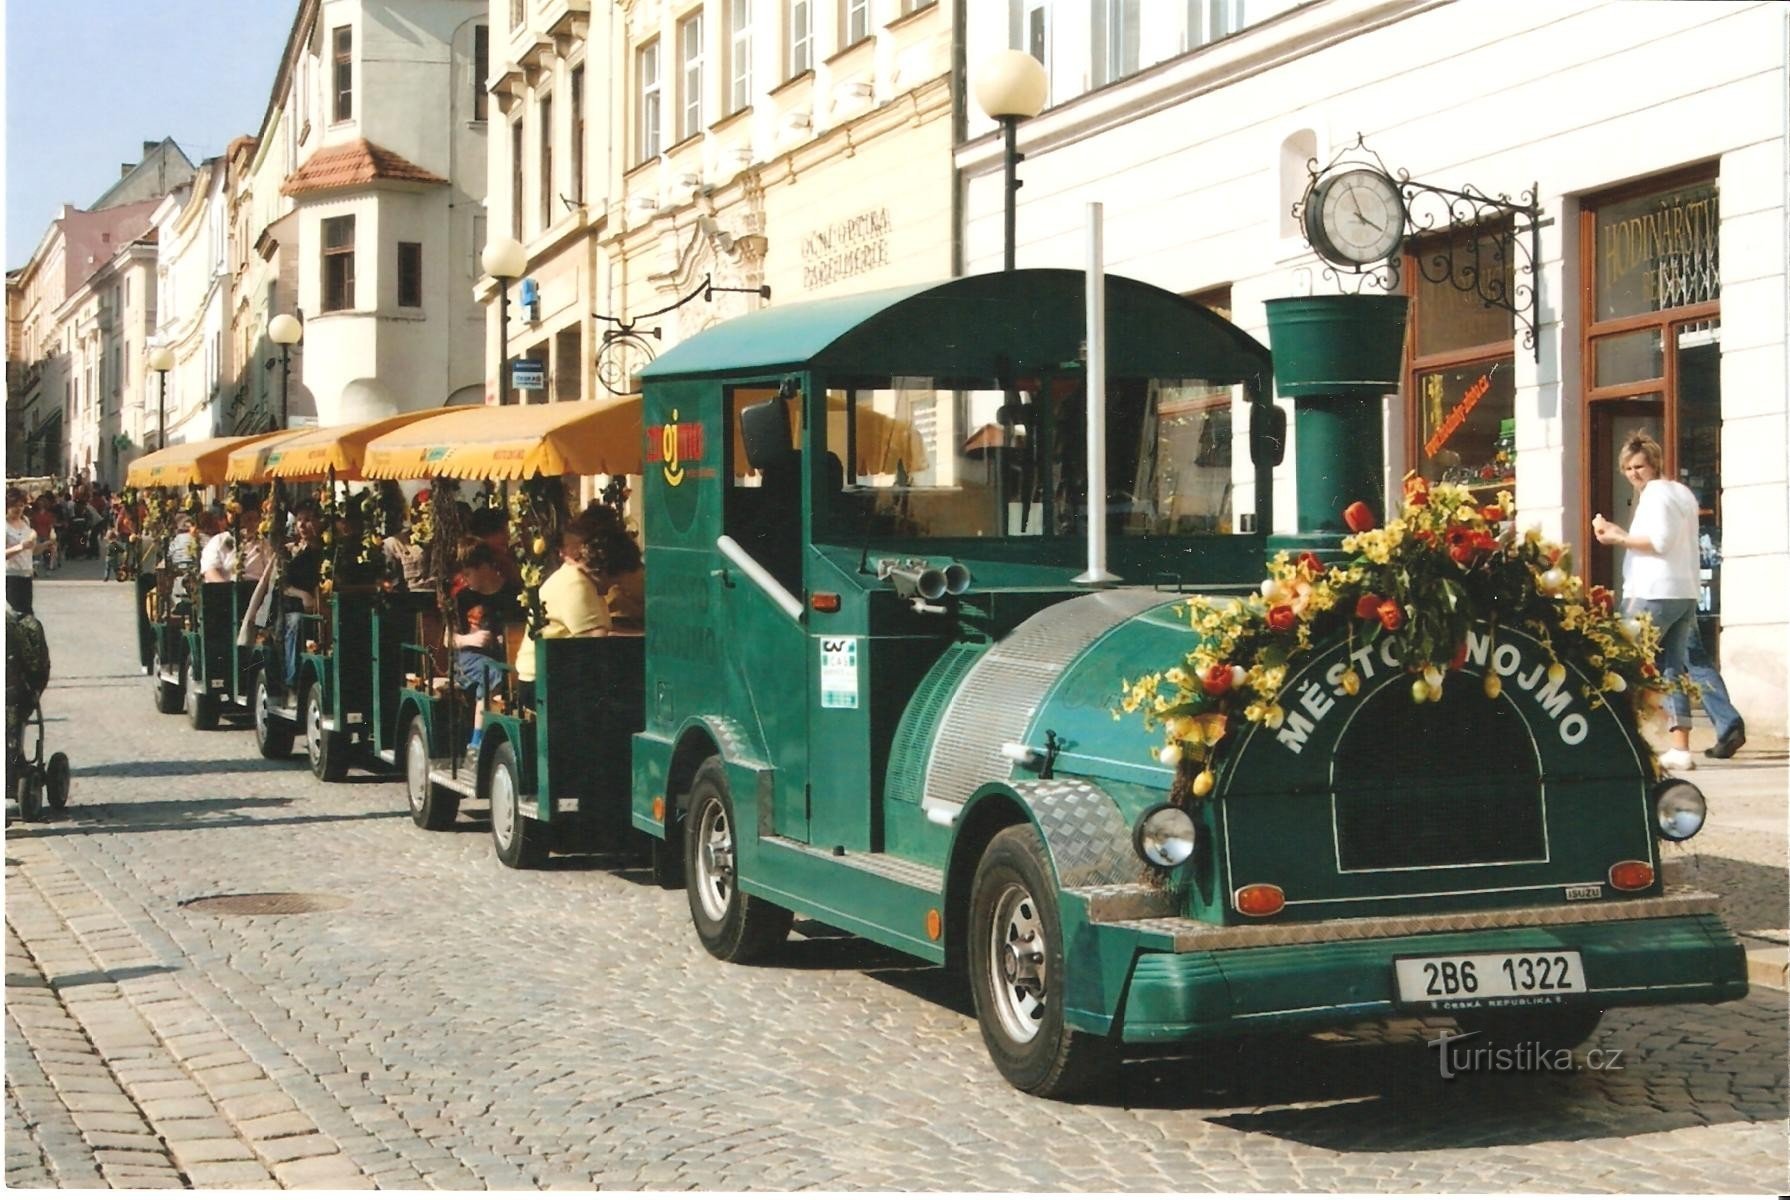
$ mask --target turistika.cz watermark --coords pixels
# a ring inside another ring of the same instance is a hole
[[[1454,1079],[1464,1074],[1541,1072],[1618,1071],[1623,1069],[1623,1049],[1596,1047],[1585,1050],[1581,1059],[1571,1049],[1548,1046],[1538,1042],[1519,1042],[1512,1044],[1472,1043],[1483,1036],[1482,1031],[1460,1032],[1439,1032],[1427,1045],[1438,1052],[1439,1068],[1442,1079]]]

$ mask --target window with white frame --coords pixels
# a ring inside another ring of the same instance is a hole
[[[637,111],[637,136],[638,159],[642,161],[658,156],[662,150],[661,133],[662,86],[660,77],[659,44],[656,39],[636,48]]]
[[[1052,8],[1055,0],[1008,0],[1009,48],[1024,50],[1032,55],[1046,70],[1048,78],[1054,81],[1055,73],[1052,68],[1051,55]]]
[[[752,0],[728,0],[728,14],[727,65],[729,84],[728,113],[741,111],[751,103],[752,81]]]
[[[352,309],[355,305],[355,217],[350,215],[325,219],[322,223],[322,311],[328,312]]]
[[[1134,73],[1138,70],[1141,41],[1141,0],[1092,0],[1092,64],[1091,83],[1093,87],[1100,87]]]
[[[1183,49],[1189,50],[1220,40],[1241,29],[1245,23],[1244,0],[1188,0]]]
[[[585,66],[581,63],[573,68],[569,76],[571,143],[570,173],[571,197],[575,203],[582,204],[585,198],[584,167],[585,118],[584,111],[584,88]]]
[[[840,0],[840,48],[854,45],[870,36],[870,0]]]
[[[785,0],[785,79],[792,79],[812,69],[813,65],[813,37],[810,0]]]
[[[899,7],[899,14],[903,16],[916,12],[934,5],[937,0],[900,0]]]
[[[704,88],[705,84],[704,25],[702,10],[698,10],[678,23],[680,66],[680,102],[679,141],[695,136],[704,129]]]
[[[550,93],[542,93],[538,101],[537,137],[538,141],[538,170],[537,175],[540,229],[544,231],[553,225],[553,205],[556,193],[555,189],[553,155],[553,103]]]

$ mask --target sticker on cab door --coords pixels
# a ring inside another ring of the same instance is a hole
[[[855,709],[859,707],[858,641],[855,637],[825,637],[820,641],[820,702],[822,708]]]

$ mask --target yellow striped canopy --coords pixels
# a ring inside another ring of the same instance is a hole
[[[277,432],[243,437],[214,438],[172,445],[139,457],[130,464],[125,482],[132,487],[207,486],[225,483],[227,461],[233,450],[251,446],[285,434]]]
[[[363,479],[363,461],[367,445],[375,438],[423,419],[442,415],[442,409],[426,409],[401,413],[358,424],[308,429],[291,438],[276,443],[267,451],[266,474],[277,479],[316,481],[327,479],[332,467],[338,480],[351,481]]]
[[[225,481],[232,483],[266,483],[270,477],[267,472],[270,456],[280,447],[312,431],[307,429],[277,431],[250,444],[240,445],[228,454],[225,470]]]
[[[642,437],[640,397],[623,396],[600,400],[562,402],[537,405],[450,408],[375,437],[366,446],[361,470],[369,479],[423,479],[433,477],[504,480],[556,475],[637,474],[641,471]]]

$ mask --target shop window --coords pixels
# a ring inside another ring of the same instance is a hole
[[[1495,248],[1507,245],[1507,229],[1467,229],[1413,246],[1403,267],[1410,284],[1411,367],[1408,460],[1429,481],[1466,485],[1486,504],[1501,490],[1515,491],[1514,319],[1511,310],[1486,304],[1472,285],[1478,276],[1489,275],[1487,290],[1510,296],[1514,280],[1508,255],[1498,256]]]
[[[354,259],[355,220],[352,215],[325,219],[322,223],[323,245],[322,274],[322,307],[325,312],[352,309],[355,305],[355,282]]]

